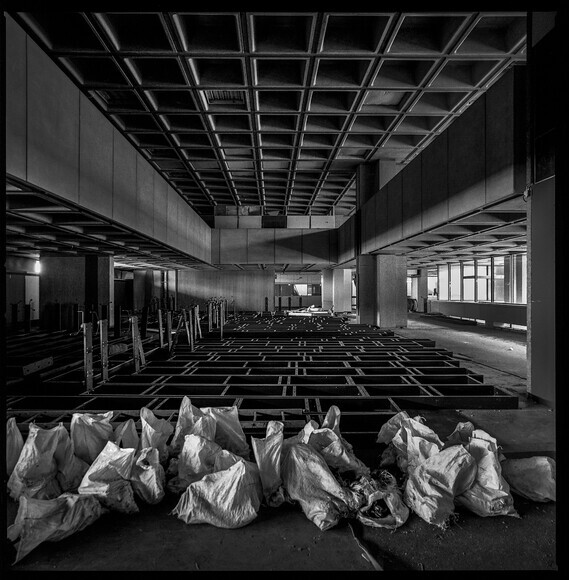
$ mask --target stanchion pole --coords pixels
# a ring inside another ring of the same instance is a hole
[[[90,393],[93,389],[93,345],[92,322],[82,323],[83,336],[84,340],[84,375],[86,391]]]

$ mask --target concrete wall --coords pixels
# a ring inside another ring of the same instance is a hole
[[[502,323],[520,325],[524,326],[527,325],[527,306],[523,304],[467,302],[428,300],[429,312],[434,313],[439,313],[450,316],[460,317],[480,320],[484,320],[488,326],[494,323]]]
[[[337,230],[331,229],[290,229],[286,228],[238,229],[211,229],[211,259],[213,264],[254,264],[258,263],[273,264],[293,263],[298,264],[311,264],[316,263],[327,265],[337,263]]]
[[[418,156],[361,206],[361,253],[370,253],[385,248],[401,239],[420,233],[516,193],[522,193],[525,187],[525,158],[524,154],[525,132],[523,115],[525,111],[525,70],[521,67],[514,67],[484,95],[480,97]],[[350,255],[346,224],[343,233],[339,233],[339,259]]]
[[[223,297],[230,301],[235,300],[237,311],[265,311],[265,299],[268,299],[268,310],[274,309],[274,270],[267,270],[250,272],[246,271],[214,271],[180,270],[178,274],[178,305],[184,308],[196,303],[203,305],[212,297]]]
[[[182,199],[134,147],[103,115],[64,73],[10,17],[6,15],[6,172],[113,221],[205,261],[210,262],[210,227]]]

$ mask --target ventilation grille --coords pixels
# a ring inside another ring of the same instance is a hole
[[[214,90],[205,91],[207,101],[209,105],[228,105],[245,104],[245,93],[242,91]]]

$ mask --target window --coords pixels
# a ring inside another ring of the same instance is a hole
[[[449,300],[448,289],[448,265],[442,265],[444,266],[439,266],[438,270],[439,285],[438,283],[439,293],[439,300]]]
[[[461,300],[461,272],[460,263],[454,263],[450,265],[450,300]]]
[[[512,287],[513,291],[512,298],[512,302],[519,303],[527,303],[527,254],[518,254],[512,256]]]
[[[491,301],[491,258],[485,258],[476,260],[477,286],[477,301]]]
[[[472,301],[476,300],[475,289],[475,269],[474,260],[469,262],[463,262],[462,265],[463,268],[462,299],[466,301]]]
[[[507,302],[505,267],[505,259],[503,256],[493,257],[493,302]]]
[[[438,298],[438,290],[437,285],[438,281],[437,274],[437,269],[428,269],[428,278],[427,282],[428,288],[428,297],[436,299]]]

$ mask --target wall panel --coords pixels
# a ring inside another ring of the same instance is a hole
[[[113,126],[106,121],[101,121],[100,114],[93,104],[82,94],[80,100],[80,137],[79,180],[79,203],[85,207],[103,215],[111,215],[113,200],[112,192],[113,184],[113,148],[107,145],[113,141]]]
[[[28,68],[27,135],[27,173],[28,181],[73,202],[78,202],[79,130],[79,91],[57,66],[32,40],[28,38],[27,64]]]
[[[302,229],[281,229],[275,228],[275,263],[302,263],[302,246],[301,241]]]
[[[223,264],[247,263],[248,259],[247,254],[247,229],[220,229],[219,247],[220,247],[220,263]]]
[[[387,231],[386,238],[389,244],[396,242],[402,238],[402,184],[401,173],[400,173],[387,183]]]
[[[10,47],[10,58],[4,59],[6,88],[5,95],[5,135],[6,172],[22,179],[27,179],[27,155],[26,151],[27,145],[26,127],[27,121],[27,103],[26,99],[27,85],[26,47],[27,41],[25,33],[15,23],[11,17],[6,16],[6,45]]]
[[[136,151],[124,137],[115,129],[113,130],[114,139],[114,153],[113,157],[114,161],[113,186],[113,211],[112,216],[115,220],[132,228],[136,228]]]
[[[302,230],[302,263],[317,263],[330,264],[330,230],[314,230],[306,229]]]
[[[447,171],[448,175],[449,217],[454,218],[469,212],[485,204],[485,155],[478,152],[485,152],[485,101],[483,97],[478,99],[457,119],[450,126],[448,130],[448,160]]]
[[[168,189],[166,181],[154,170],[153,175],[154,190],[153,217],[153,227],[154,237],[161,242],[166,242],[167,238],[167,209]]]
[[[138,230],[153,236],[154,234],[154,221],[153,217],[154,207],[154,170],[142,156],[137,153],[136,205],[137,215],[137,226]]]
[[[403,237],[408,237],[421,231],[421,214],[422,210],[421,199],[421,158],[417,157],[401,171],[402,185],[402,233]]]
[[[448,187],[447,178],[448,156],[448,146],[447,131],[432,140],[434,141],[421,153],[422,163],[422,229],[428,229],[448,221]]]
[[[247,243],[248,251],[248,260],[252,263],[275,263],[275,247],[274,240],[275,232],[274,228],[268,228],[258,230],[252,229],[246,230],[248,237]]]

